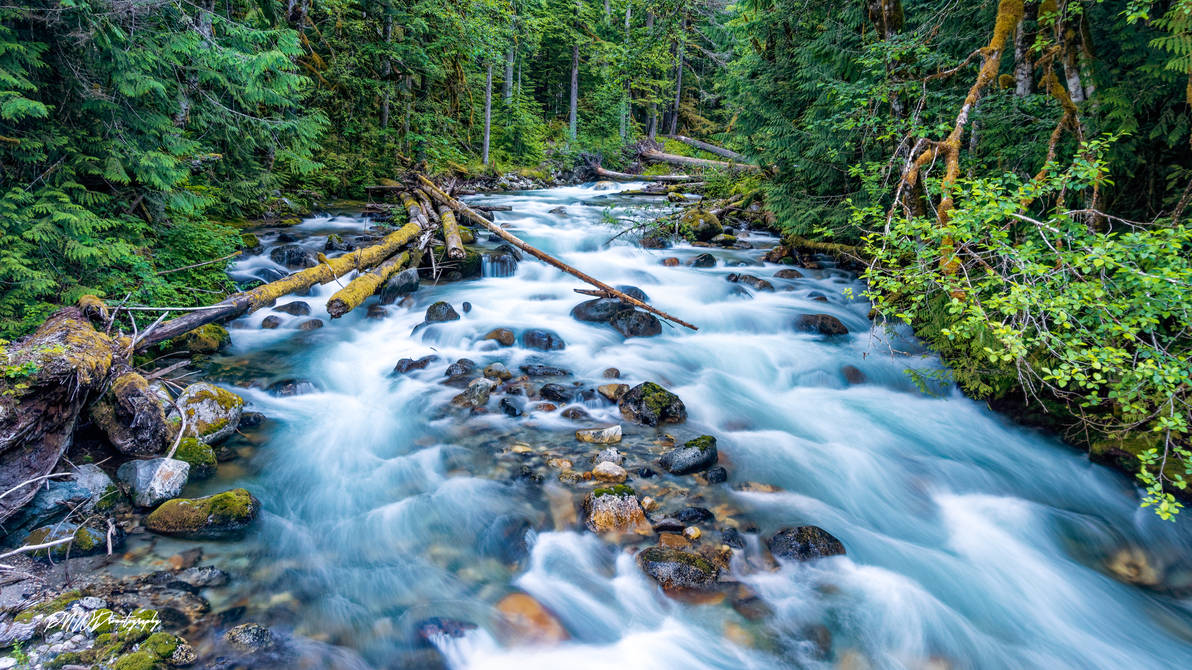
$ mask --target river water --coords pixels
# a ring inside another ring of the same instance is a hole
[[[230,586],[208,594],[215,610],[228,607],[291,636],[309,667],[380,668],[862,668],[1187,668],[1192,661],[1192,520],[1169,524],[1140,509],[1130,481],[1051,439],[1008,422],[943,383],[924,393],[907,372],[939,373],[941,363],[909,338],[871,331],[859,281],[827,264],[792,281],[772,278],[779,266],[759,261],[774,239],[754,233],[755,250],[643,249],[625,239],[609,244],[608,217],[643,216],[633,201],[585,186],[476,197],[473,201],[514,207],[495,218],[524,240],[611,284],[638,286],[656,306],[699,326],[698,333],[665,325],[660,337],[625,339],[609,327],[571,319],[578,280],[528,258],[511,275],[422,286],[405,305],[390,305],[382,318],[367,318],[364,307],[315,331],[298,330],[302,318],[264,310],[232,324],[233,347],[210,363],[210,378],[238,391],[269,420],[231,445],[242,457],[222,465],[217,479],[189,487],[191,495],[244,485],[263,502],[263,518],[245,541],[207,546],[208,557],[237,576]],[[748,539],[725,576],[758,597],[768,615],[748,618],[728,600],[702,603],[668,598],[637,566],[631,552],[583,530],[572,511],[591,484],[563,484],[546,460],[567,457],[584,471],[596,449],[574,441],[575,428],[622,422],[629,484],[672,510],[693,503],[714,510],[718,519],[701,525],[706,542],[735,527]],[[705,433],[716,436],[729,481],[709,487],[691,476],[640,478],[636,470],[656,464],[660,431],[625,424],[615,407],[589,392],[613,366],[629,385],[652,379],[680,395],[690,420],[664,430],[680,441]],[[494,395],[487,414],[468,416],[447,407],[459,389],[442,384],[446,365],[465,356],[482,366],[498,360],[512,370],[531,361],[565,368],[590,421],[572,421],[553,411],[506,417]],[[527,593],[559,617],[571,640],[547,646],[520,645],[493,606],[514,590]],[[768,564],[760,549],[776,530],[797,525],[819,525],[843,541],[848,555],[807,563]],[[286,232],[319,249],[327,235],[362,233],[371,223],[358,215],[313,217]],[[541,352],[480,339],[498,327],[551,329],[567,343],[561,351]],[[1140,587],[1117,580],[1107,566],[1119,550],[1141,547],[1158,575]],[[796,332],[791,323],[802,313],[830,313],[848,325],[851,335],[832,339]],[[440,299],[454,304],[462,319],[418,329],[427,306]],[[732,271],[769,278],[779,290],[762,293],[725,280]],[[267,254],[240,261],[231,272],[241,280],[272,265]],[[425,370],[394,376],[397,360],[439,355]],[[281,379],[301,379],[306,394],[280,396],[264,389]],[[335,283],[302,297],[320,318]],[[693,269],[686,261],[707,250],[719,259],[713,268]],[[849,364],[863,372],[865,382],[850,384],[841,369]],[[258,327],[270,313],[287,320],[275,331]],[[424,636],[428,619],[451,633]],[[684,262],[675,268],[660,263],[671,255]]]

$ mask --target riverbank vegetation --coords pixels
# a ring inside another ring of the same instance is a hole
[[[969,392],[1022,415],[1030,407],[1073,441],[1140,474],[1148,503],[1166,518],[1176,513],[1192,467],[1188,443],[1192,253],[1192,3],[1188,0],[979,0],[968,4],[882,0],[846,4],[792,0],[409,0],[237,0],[185,3],[163,0],[37,0],[0,10],[0,338],[25,335],[57,308],[89,294],[132,305],[189,306],[214,303],[232,291],[222,263],[243,244],[237,226],[251,219],[286,220],[336,198],[362,198],[366,187],[419,170],[463,179],[492,179],[513,171],[530,179],[584,179],[592,165],[628,172],[670,172],[641,162],[643,143],[681,133],[739,151],[762,172],[714,171],[703,181],[710,196],[764,193],[769,220],[786,235],[861,249],[878,320],[907,323],[948,358],[953,376]],[[718,160],[724,158],[666,139],[665,152]]]

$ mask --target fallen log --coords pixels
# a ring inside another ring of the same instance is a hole
[[[688,145],[694,148],[726,158],[739,163],[748,163],[749,159],[744,155],[734,151],[705,142],[681,135],[669,135],[665,136]]]
[[[670,154],[655,150],[646,150],[641,153],[642,158],[656,162],[663,162],[679,166],[724,169],[732,171],[761,171],[757,166],[749,164],[694,158]],[[693,179],[689,178],[683,181],[690,181]]]
[[[476,205],[472,208],[480,212],[510,211],[512,211],[512,206],[508,205]]]
[[[418,223],[423,229],[428,228],[430,224],[420,204],[413,198],[408,190],[402,190],[399,195],[403,205],[407,210],[410,222]]]
[[[699,330],[696,326],[670,315],[628,295],[602,282],[526,243],[480,215],[465,204],[451,197],[439,189],[422,174],[417,177],[428,194],[440,203],[447,206],[464,217],[486,228],[519,249],[602,290],[624,302],[652,313],[662,318],[694,330]]]
[[[326,304],[326,309],[332,319],[341,317],[357,307],[381,288],[388,279],[405,267],[416,266],[421,258],[421,251],[415,251],[413,257],[409,251],[405,251],[391,257],[371,270],[359,275],[331,297]]]
[[[688,175],[636,175],[608,170],[599,166],[594,166],[593,170],[596,175],[607,179],[611,179],[623,181],[650,181],[670,183],[679,183],[692,181],[698,178]]]
[[[377,244],[347,253],[310,268],[294,273],[276,281],[230,296],[219,303],[165,322],[141,336],[135,347],[140,350],[158,342],[176,337],[208,323],[233,318],[271,304],[282,296],[318,284],[326,283],[355,270],[365,270],[381,263],[418,235],[422,228],[419,224],[411,222],[385,237]]]
[[[466,256],[465,252],[460,234],[458,223],[451,209],[445,205],[441,205],[438,209],[441,222],[447,257],[452,260],[461,260]]]

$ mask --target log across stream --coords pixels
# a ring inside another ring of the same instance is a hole
[[[938,372],[940,361],[907,338],[871,333],[860,281],[823,258],[818,268],[790,268],[760,261],[773,236],[738,230],[753,249],[642,249],[626,237],[605,247],[604,208],[582,206],[598,196],[616,216],[640,210],[642,200],[615,195],[642,185],[624,184],[609,192],[582,186],[468,199],[475,204],[512,207],[493,215],[512,235],[621,289],[637,287],[654,303],[698,323],[699,331],[665,325],[657,336],[627,339],[608,325],[573,319],[581,281],[526,256],[514,268],[499,240],[479,233],[486,277],[423,285],[413,294],[375,298],[318,329],[305,326],[340,287],[331,281],[233,321],[231,347],[204,364],[205,377],[241,394],[266,420],[232,439],[215,479],[188,485],[190,497],[243,485],[259,498],[264,513],[244,540],[203,544],[204,562],[232,575],[228,586],[203,590],[214,612],[270,626],[289,650],[319,667],[583,668],[972,667],[1017,668],[1172,667],[1192,651],[1192,616],[1180,602],[1179,575],[1192,575],[1192,531],[1139,510],[1125,479],[1054,442],[1012,425],[943,384],[924,394],[905,371]],[[583,478],[606,446],[618,448],[630,487],[648,503],[650,522],[678,526],[664,542],[717,552],[723,544],[735,552],[717,587],[698,597],[669,598],[639,566],[640,550],[661,541],[651,533],[615,542],[584,530],[582,501],[598,484]],[[683,399],[687,421],[657,428],[630,423],[598,387],[655,381]],[[841,540],[847,555],[813,561],[771,560],[765,546],[780,528],[818,525]],[[658,462],[666,450],[700,435],[715,436],[726,477],[668,474]],[[497,363],[517,377],[532,372],[524,387],[497,389],[477,411],[452,404],[471,378]],[[312,218],[283,232],[315,250],[334,232],[347,238],[368,228],[367,220],[347,214]],[[1115,579],[1111,563],[1129,547],[1144,547],[1160,576],[1142,586]],[[194,542],[134,535],[125,551],[146,565],[195,546]],[[268,253],[283,230],[261,232],[266,253],[236,260],[230,274],[239,281],[278,271]],[[851,332],[833,337],[799,331],[794,324],[810,313],[834,316]],[[615,446],[579,442],[575,430],[617,424],[624,433]],[[423,324],[427,308],[440,300],[451,304],[459,319]],[[691,265],[701,253],[716,260],[712,268]]]

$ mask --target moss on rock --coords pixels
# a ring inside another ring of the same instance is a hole
[[[148,651],[137,651],[132,653],[126,654],[117,659],[113,666],[113,670],[154,670],[163,667],[158,658]]]
[[[66,609],[70,604],[83,597],[83,593],[76,588],[62,593],[26,609],[17,614],[14,620],[18,623],[30,623],[35,616],[52,614]]]
[[[155,533],[195,539],[217,539],[236,536],[242,533],[256,517],[260,504],[247,490],[240,488],[205,497],[194,499],[179,498],[165,502],[150,514],[145,521],[146,528]]]
[[[190,464],[190,478],[206,478],[215,474],[217,466],[216,454],[211,446],[194,437],[185,437],[181,441],[174,457],[180,460]]]
[[[230,334],[224,327],[217,324],[207,324],[185,334],[182,339],[183,347],[194,354],[213,354],[230,342]]]

